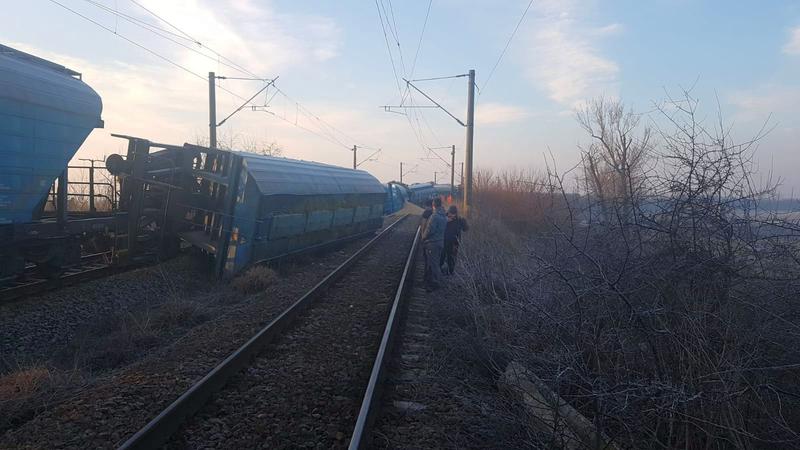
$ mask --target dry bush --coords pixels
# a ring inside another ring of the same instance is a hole
[[[759,186],[752,178],[752,154],[759,137],[742,144],[731,143],[728,129],[721,120],[709,127],[697,118],[697,101],[687,94],[660,107],[667,124],[659,128],[652,156],[658,163],[640,174],[636,195],[602,197],[589,186],[580,198],[565,193],[562,175],[550,174],[548,184],[565,199],[543,217],[570,217],[540,232],[513,235],[486,215],[478,216],[463,247],[463,266],[458,278],[475,343],[486,364],[501,370],[508,360],[519,361],[581,412],[601,431],[623,448],[674,448],[697,449],[752,448],[797,448],[800,444],[800,349],[800,226],[793,217],[762,210],[759,203],[774,193],[775,185]]]
[[[546,215],[555,211],[554,203],[559,203],[563,200],[547,188],[546,177],[538,174],[533,171],[524,171],[517,169],[511,169],[497,172],[490,170],[482,169],[476,171],[474,178],[474,198],[475,212],[480,215],[497,219],[503,222],[508,226],[520,232],[541,231],[542,227],[547,227],[554,218]]]
[[[0,400],[6,401],[25,398],[36,392],[38,388],[47,382],[50,378],[51,374],[47,368],[38,366],[34,367],[23,368],[13,372],[8,373],[0,377]]]
[[[234,289],[244,294],[251,294],[263,291],[278,281],[278,274],[272,269],[265,266],[254,266],[234,279],[231,283]]]

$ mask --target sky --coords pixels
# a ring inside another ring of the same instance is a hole
[[[77,157],[98,157],[126,150],[124,142],[110,136],[113,132],[173,144],[208,140],[208,71],[227,77],[277,79],[278,93],[272,86],[253,100],[259,110],[243,109],[219,128],[220,137],[241,147],[245,143],[277,143],[288,157],[346,166],[352,165],[352,146],[357,144],[360,167],[384,181],[399,179],[400,163],[404,163],[406,183],[449,178],[449,167],[427,148],[456,146],[456,168],[464,159],[465,129],[440,109],[430,107],[387,113],[382,106],[400,104],[431,105],[421,94],[406,95],[403,79],[446,77],[476,70],[475,164],[477,168],[544,170],[546,154],[563,171],[578,162],[579,148],[590,140],[575,121],[575,109],[598,96],[618,99],[650,121],[655,105],[689,87],[700,102],[701,119],[714,121],[719,109],[734,137],[745,141],[767,123],[770,131],[759,143],[756,160],[760,176],[780,179],[786,196],[800,190],[800,116],[796,111],[800,98],[800,1],[650,0],[534,0],[493,74],[488,78],[530,0],[380,0],[372,1],[220,0],[5,0],[0,21],[0,43],[58,62],[83,74],[83,79],[103,97],[105,128],[92,131]],[[463,77],[414,83],[460,120],[466,121],[467,79]],[[263,87],[264,81],[219,79],[217,113],[220,121]],[[438,149],[440,159],[449,160],[448,149]]]

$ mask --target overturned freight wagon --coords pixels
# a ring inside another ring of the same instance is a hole
[[[150,247],[163,250],[174,249],[179,239],[201,249],[213,258],[217,275],[232,275],[250,265],[275,259],[375,231],[381,226],[385,194],[383,184],[366,172],[317,163],[188,145],[174,146],[153,143],[143,139],[121,136],[129,140],[128,156],[111,155],[106,165],[123,179],[120,200],[127,207],[131,240],[127,247],[133,249],[146,235],[158,244]]]

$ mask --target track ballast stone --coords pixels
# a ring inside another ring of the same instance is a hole
[[[168,448],[343,448],[348,444],[374,360],[418,221],[410,217],[382,241],[378,243],[300,317],[290,329],[262,352],[248,369],[236,377],[197,415],[174,436]]]
[[[205,301],[212,307],[208,320],[171,339],[165,346],[151,349],[151,353],[127,366],[89,380],[82,379],[62,392],[39,392],[37,403],[28,411],[20,411],[16,419],[0,432],[0,449],[11,448],[116,448],[222,360],[273,319],[365,243],[368,239],[362,238],[320,255],[308,256],[289,264],[278,283],[259,294],[245,296],[220,284],[204,292],[207,281],[194,279],[199,291],[182,291],[187,295],[211,295]],[[102,280],[102,286],[125,301],[125,290],[113,290],[114,280],[131,276],[127,273],[46,294],[41,298],[59,297],[53,301],[66,303],[78,293]],[[0,409],[5,418],[18,411],[14,403],[0,397]],[[41,310],[32,299],[13,305],[16,311]],[[89,315],[85,318],[84,327],[100,318]],[[397,217],[388,217],[387,223],[394,221]],[[46,363],[47,355],[42,355],[41,361]],[[95,297],[101,302],[108,296]],[[28,331],[24,328],[18,332],[23,335]],[[134,289],[129,295],[138,295]]]

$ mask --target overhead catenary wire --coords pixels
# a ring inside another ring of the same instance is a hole
[[[421,48],[424,36],[430,13],[433,0],[429,0],[429,2],[426,13],[417,48],[415,54],[410,73],[408,78],[413,78],[416,66],[417,61]]]
[[[508,39],[502,51],[497,59],[488,76],[482,87],[478,89],[479,91],[479,95],[482,95],[482,91],[485,90],[486,86],[491,79],[495,71],[509,47],[514,37],[527,14],[532,5],[535,0],[530,0],[527,6]]]
[[[152,49],[126,36],[88,16],[56,0],[49,0],[50,2],[103,29],[179,69],[207,83],[207,77],[191,70],[187,67],[182,65]],[[180,32],[185,38],[219,56],[219,59],[230,62],[226,66],[253,77],[248,80],[271,82],[227,58],[202,43],[170,22],[134,0],[130,0],[135,4],[174,29]],[[285,121],[316,136],[321,137],[327,141],[346,148],[351,148],[337,139],[331,130],[334,130],[344,136],[348,135],[325,121],[295,100],[299,108],[304,109],[304,114],[326,126],[319,125],[321,132],[330,135],[325,137],[321,134],[287,120]],[[197,51],[159,32],[167,33],[172,36],[177,36],[176,34],[130,16],[105,7],[106,11],[131,22],[154,33],[158,36],[196,52]],[[218,84],[218,88],[243,101],[247,99],[243,96]],[[84,0],[99,7],[105,6],[91,0]],[[245,79],[241,77],[217,77],[221,79]],[[286,93],[273,85],[277,91],[288,98]],[[209,57],[209,55],[199,52],[202,56]],[[266,110],[275,117],[280,117]]]
[[[55,4],[76,15],[115,35],[128,42],[182,70],[206,82],[207,78],[178,63],[131,39],[123,35],[87,16],[71,8],[56,0],[48,0],[52,3]]]
[[[127,21],[158,36],[168,40],[192,52],[233,70],[255,77],[249,79],[263,81],[269,81],[263,77],[259,77],[251,72],[232,62],[226,62],[227,58],[220,58],[220,54],[205,46],[200,42],[192,38],[187,38],[165,29],[158,27],[129,15],[115,10],[94,0],[83,0],[86,2]],[[214,55],[207,54],[183,42],[176,40],[176,38],[182,39],[196,45],[211,51]],[[232,77],[225,77],[229,79],[235,79]],[[116,30],[114,34],[119,34]]]

